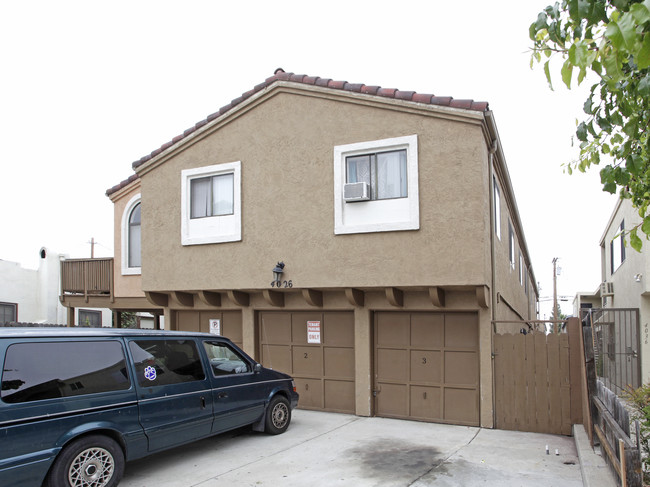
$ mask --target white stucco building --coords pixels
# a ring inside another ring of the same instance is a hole
[[[60,260],[64,255],[42,248],[39,252],[39,262],[38,269],[28,269],[15,262],[0,260],[0,324],[7,322],[50,324],[67,324],[67,309],[59,302],[60,288]],[[112,313],[109,309],[87,308],[80,308],[75,311],[75,324],[91,326],[112,326]]]

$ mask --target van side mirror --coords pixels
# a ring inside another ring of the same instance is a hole
[[[261,372],[262,368],[262,365],[258,363],[255,363],[253,370],[254,373],[258,373]]]

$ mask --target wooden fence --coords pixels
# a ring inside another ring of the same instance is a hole
[[[510,430],[571,435],[573,424],[582,422],[582,400],[580,374],[580,324],[578,320],[570,320],[567,333],[545,335],[542,331],[525,334],[512,334],[494,335],[495,383],[495,419],[497,428]]]

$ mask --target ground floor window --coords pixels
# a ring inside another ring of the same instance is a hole
[[[0,303],[0,323],[13,322],[17,322],[17,304],[13,303]]]
[[[102,315],[101,311],[91,310],[79,310],[79,314],[78,323],[79,326],[94,327],[102,327]]]

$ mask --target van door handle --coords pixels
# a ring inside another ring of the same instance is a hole
[[[217,395],[217,399],[223,399],[228,397],[228,394],[225,392],[221,392]]]
[[[207,408],[206,407],[205,397],[201,396],[200,398],[201,408],[203,409]]]

